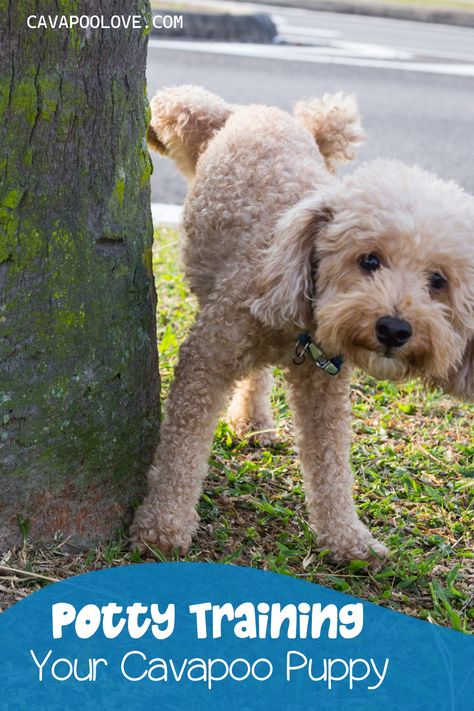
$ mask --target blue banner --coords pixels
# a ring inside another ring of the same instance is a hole
[[[313,709],[389,710],[465,711],[474,709],[474,638],[432,625],[320,586],[268,572],[225,565],[190,563],[164,563],[129,566],[89,573],[49,586],[21,601],[0,616],[0,708],[9,710],[126,709],[206,710]]]

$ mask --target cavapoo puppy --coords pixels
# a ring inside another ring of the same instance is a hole
[[[474,397],[474,199],[452,182],[444,182],[423,170],[391,160],[376,160],[341,178],[334,175],[336,162],[349,160],[364,137],[354,98],[340,94],[297,104],[293,116],[274,107],[232,105],[198,87],[184,86],[158,92],[151,104],[150,146],[169,156],[190,180],[183,221],[183,252],[186,277],[200,304],[200,313],[181,351],[158,447],[148,478],[148,495],[136,514],[131,534],[134,545],[156,544],[164,551],[188,549],[199,520],[195,509],[201,490],[217,419],[234,388],[229,418],[236,433],[274,430],[269,398],[272,383],[271,366],[280,365],[286,373],[310,518],[320,548],[329,548],[336,560],[382,558],[387,550],[358,518],[352,496],[353,478],[350,465],[350,383],[353,366],[377,378],[400,381],[416,377],[466,399]]]

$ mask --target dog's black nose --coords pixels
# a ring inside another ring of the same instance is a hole
[[[400,347],[408,341],[412,334],[412,329],[409,322],[398,318],[386,315],[378,319],[375,326],[376,335],[379,342],[390,348],[395,347]]]

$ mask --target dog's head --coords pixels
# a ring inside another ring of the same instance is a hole
[[[423,170],[393,161],[378,160],[368,164],[303,201],[285,214],[279,224],[276,239],[269,249],[262,275],[263,294],[253,307],[253,314],[277,328],[303,328],[312,330],[316,339],[328,355],[342,354],[354,364],[380,379],[402,380],[417,376],[429,381],[442,381],[461,361],[474,335],[474,199],[453,183],[444,182]]]

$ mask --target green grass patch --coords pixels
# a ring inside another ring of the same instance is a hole
[[[210,460],[210,470],[199,505],[201,525],[186,560],[225,562],[270,570],[318,583],[438,624],[466,632],[474,632],[474,484],[473,409],[438,392],[426,393],[416,381],[400,387],[359,374],[353,382],[353,437],[352,456],[359,513],[377,537],[387,542],[392,554],[384,567],[375,573],[361,560],[345,565],[332,563],[327,551],[318,551],[307,519],[301,475],[293,441],[291,421],[282,374],[278,370],[272,399],[279,430],[279,442],[266,450],[236,439],[223,420],[218,427]],[[192,324],[196,308],[179,269],[177,235],[169,229],[156,233],[154,264],[159,299],[157,320],[164,405],[178,355],[178,348]],[[22,550],[7,557],[6,564],[59,577],[105,566],[139,562],[139,555],[127,551],[125,536],[107,546],[73,557],[63,554],[60,541],[40,551],[25,543]],[[13,582],[10,600],[22,597],[43,582],[34,578]],[[160,551],[150,551],[151,558],[162,560]]]
[[[463,10],[470,11],[474,10],[474,4],[473,0],[390,0],[388,4],[403,5],[412,8],[416,8],[420,7],[427,10],[429,9],[436,10],[449,10],[451,9],[461,11]]]

